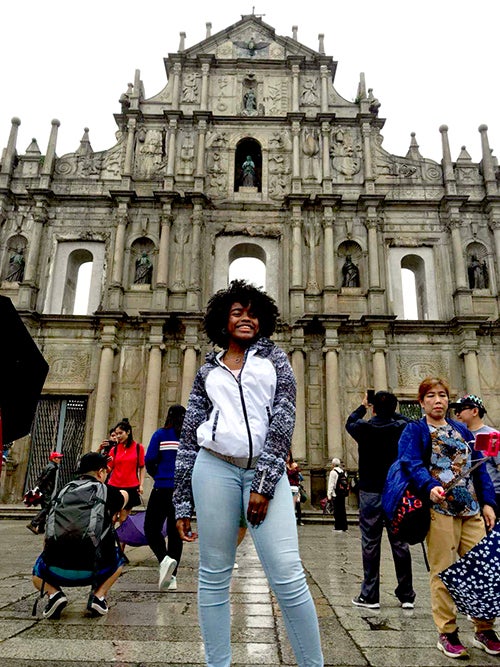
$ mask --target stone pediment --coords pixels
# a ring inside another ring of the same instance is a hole
[[[185,50],[182,54],[189,59],[193,59],[203,55],[213,55],[219,59],[274,60],[281,60],[291,56],[298,56],[308,60],[315,60],[320,54],[292,38],[277,36],[273,28],[254,15],[243,16],[242,20]]]

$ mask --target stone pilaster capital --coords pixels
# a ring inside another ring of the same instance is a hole
[[[338,356],[341,350],[340,346],[337,344],[329,344],[323,347],[322,346],[322,351],[325,356],[325,358],[328,353],[332,352],[336,354]]]

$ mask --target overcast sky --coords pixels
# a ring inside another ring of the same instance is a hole
[[[45,154],[52,118],[60,119],[57,155],[76,151],[85,127],[89,127],[92,147],[96,151],[114,146],[116,126],[113,115],[120,111],[119,98],[133,79],[135,69],[140,69],[147,98],[159,92],[167,82],[162,58],[179,48],[179,31],[187,32],[187,48],[205,39],[207,21],[212,23],[212,34],[238,21],[242,14],[252,13],[252,6],[279,35],[291,36],[293,24],[298,26],[298,40],[311,48],[318,49],[318,33],[325,33],[325,52],[338,62],[335,89],[349,101],[355,98],[360,72],[365,72],[367,84],[382,104],[379,115],[386,119],[383,148],[394,154],[406,155],[411,132],[415,132],[422,156],[441,161],[440,124],[448,124],[453,160],[464,144],[474,160],[481,160],[479,124],[488,124],[490,145],[496,156],[500,157],[500,88],[497,75],[500,28],[499,0],[409,0],[358,0],[354,2],[328,0],[284,1],[193,0],[182,2],[167,0],[19,0],[0,2],[0,87],[0,149],[6,147],[12,116],[21,118],[17,151],[24,153],[33,136],[38,140],[41,152]]]

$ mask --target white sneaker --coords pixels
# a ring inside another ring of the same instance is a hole
[[[167,590],[171,591],[172,590],[177,590],[177,584],[176,577],[174,576],[172,576],[166,589]]]
[[[175,569],[177,565],[177,560],[170,558],[167,554],[160,564],[159,573],[159,582],[158,586],[159,590],[168,589],[171,582],[172,574]]]
[[[236,561],[233,566],[233,569],[238,569],[239,567],[238,563]]]

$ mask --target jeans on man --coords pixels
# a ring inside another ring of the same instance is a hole
[[[371,602],[379,602],[380,572],[381,542],[384,525],[386,520],[382,509],[381,494],[368,492],[360,490],[359,523],[361,531],[362,551],[364,578],[361,589],[362,597]],[[410,550],[408,544],[400,541],[393,537],[391,533],[387,531],[392,552],[398,584],[395,593],[401,602],[412,601],[416,598],[412,583],[412,567]]]

